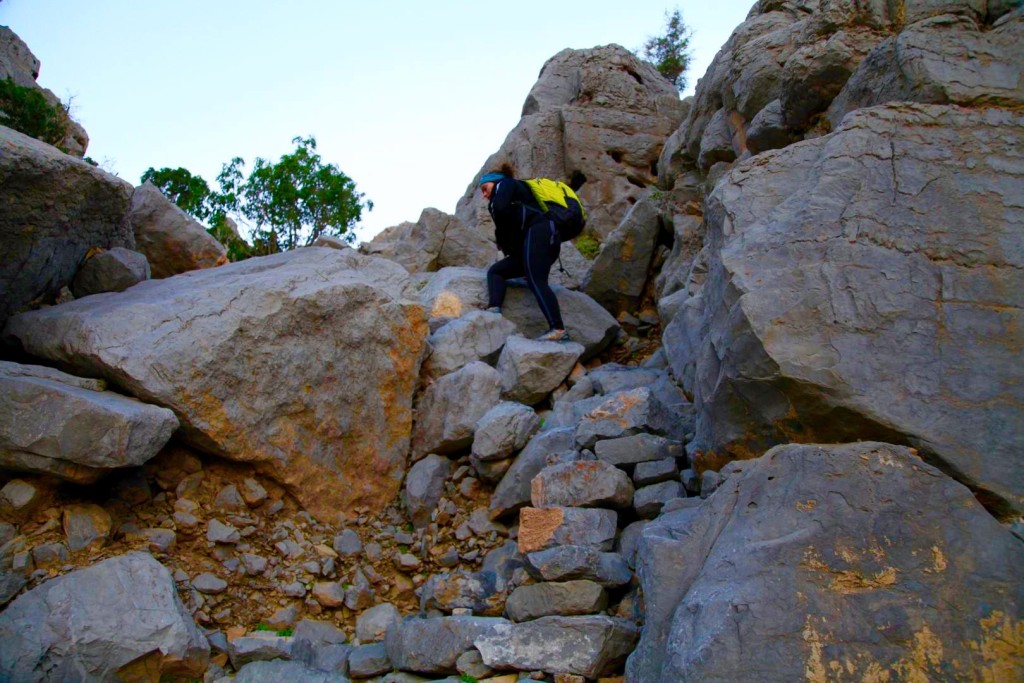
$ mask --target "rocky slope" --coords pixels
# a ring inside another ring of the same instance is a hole
[[[551,175],[580,182],[601,251],[578,266],[557,290],[574,344],[532,342],[545,326],[527,289],[511,288],[503,316],[487,312],[483,269],[495,253],[471,190],[453,217],[432,210],[355,251],[315,247],[212,269],[202,245],[168,277],[123,288],[123,270],[100,279],[98,293],[33,311],[111,247],[98,238],[68,246],[67,267],[11,270],[9,291],[26,291],[7,312],[0,415],[0,679],[43,680],[457,681],[1016,680],[1024,677],[1024,545],[1020,382],[1024,177],[1020,157],[1024,11],[996,1],[902,4],[758,2],[685,104],[653,70],[616,46],[559,53],[544,67],[514,132],[480,172],[507,161],[522,175]],[[48,179],[3,188],[15,201],[81,175],[60,154]],[[129,207],[122,201],[97,226],[120,226]],[[162,219],[160,233],[176,240],[189,226]],[[11,145],[49,155],[11,134]]]

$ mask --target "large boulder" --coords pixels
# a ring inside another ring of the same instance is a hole
[[[222,265],[228,262],[225,248],[198,223],[171,201],[152,183],[147,182],[134,190],[128,220],[133,230],[138,249],[148,258],[153,278],[164,278],[192,270]]]
[[[4,246],[4,256],[0,263],[0,326],[13,314],[35,302],[49,303],[63,287],[69,286],[90,248],[109,249],[115,247],[135,248],[135,238],[125,220],[132,194],[131,185],[79,159],[66,155],[49,145],[0,125],[0,176],[3,180],[3,200],[0,204],[0,241]]]
[[[180,423],[171,410],[141,402],[89,384],[96,380],[84,380],[49,368],[0,362],[0,468],[54,475],[77,483],[92,483],[108,472],[116,468],[142,465],[156,455],[168,441]]]
[[[209,645],[182,604],[170,572],[147,553],[130,552],[53,579],[18,597],[0,615],[0,679],[13,681],[120,680],[153,680],[163,677],[200,678],[208,665]]]
[[[338,513],[362,505],[379,506],[391,501],[398,492],[409,444],[413,397],[426,336],[426,324],[421,306],[403,297],[408,278],[401,266],[346,250],[307,248],[140,284],[122,293],[96,295],[64,305],[12,318],[4,336],[33,354],[106,379],[140,399],[172,409],[182,423],[181,437],[199,450],[252,463],[287,486],[312,514],[335,521]]]
[[[416,425],[412,436],[413,458],[418,459],[429,453],[453,453],[471,446],[477,422],[500,401],[500,375],[495,369],[480,361],[473,361],[457,371],[444,376],[429,386],[416,403]]]
[[[573,428],[560,428],[541,432],[535,435],[518,455],[497,486],[491,498],[489,513],[493,520],[513,514],[523,507],[530,504],[532,495],[531,482],[538,473],[545,468],[550,455],[574,451],[575,445]]]
[[[456,318],[475,310],[484,309],[488,303],[486,271],[472,268],[446,268],[433,275],[420,292],[420,297],[431,318],[447,317]],[[558,300],[566,328],[574,342],[584,345],[585,351],[580,360],[586,361],[604,350],[615,338],[619,329],[618,322],[588,295],[553,285],[553,290]],[[520,334],[528,338],[536,338],[548,329],[547,323],[537,304],[535,298],[523,282],[523,286],[509,286],[501,315],[515,324]]]
[[[506,339],[517,329],[514,323],[498,314],[491,312],[474,310],[445,324],[427,339],[431,350],[423,365],[423,372],[427,377],[436,378],[455,371],[472,361],[482,361],[493,364],[497,359]]]
[[[724,457],[751,457],[780,442],[882,439],[910,444],[983,495],[998,510],[1024,511],[1024,420],[1024,366],[1019,361],[1024,300],[1024,212],[1022,175],[991,170],[1019,168],[1024,161],[1024,115],[1003,109],[968,110],[938,105],[899,104],[853,112],[835,134],[793,145],[740,165],[718,185],[707,203],[709,274],[701,292],[701,315],[689,341],[666,348],[677,377],[694,374],[697,417],[694,451],[703,453],[697,467],[718,466]],[[669,328],[694,320],[680,314]]]
[[[508,162],[520,178],[542,176],[569,181],[576,187],[588,212],[587,230],[603,237],[615,228],[645,187],[654,184],[657,176],[657,163],[665,138],[681,123],[685,109],[674,86],[653,67],[617,44],[582,50],[565,49],[546,62],[524,105],[522,119],[495,154],[490,157],[476,178]],[[467,225],[493,231],[484,201],[473,183],[459,202],[456,213]]]
[[[496,368],[501,377],[503,398],[530,405],[539,403],[564,381],[573,369],[585,349],[582,345],[571,342],[554,343],[543,341],[533,341],[517,335],[508,339],[500,355]]]
[[[398,262],[411,273],[422,272],[432,272],[451,266],[486,267],[498,259],[499,254],[490,235],[479,229],[471,229],[460,219],[433,208],[426,208],[415,223],[407,222],[388,228],[360,247],[362,253],[389,259]]]
[[[637,554],[637,569],[648,608],[642,638],[627,667],[627,681],[650,683],[686,680],[829,680],[835,671],[852,680],[1021,680],[1024,668],[1018,643],[1024,615],[1024,545],[985,511],[966,488],[921,461],[910,449],[879,443],[860,443],[837,446],[779,446],[732,477],[698,509],[671,512],[644,527]]]
[[[102,250],[89,256],[72,281],[72,292],[76,298],[98,293],[121,291],[151,277],[151,270],[147,259],[142,253],[120,247],[107,250]]]

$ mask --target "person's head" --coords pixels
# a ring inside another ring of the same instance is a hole
[[[506,177],[504,174],[496,172],[489,172],[491,173],[484,174],[479,182],[479,187],[483,197],[489,201],[493,195],[494,190],[498,182]]]

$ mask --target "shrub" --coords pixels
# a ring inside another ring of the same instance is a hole
[[[6,126],[30,136],[61,148],[60,143],[65,139],[70,123],[68,112],[64,106],[51,104],[39,88],[19,86],[10,78],[0,81],[0,123]]]

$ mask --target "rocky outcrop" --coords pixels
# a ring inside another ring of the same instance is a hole
[[[198,223],[172,202],[155,186],[148,182],[135,189],[132,197],[128,220],[134,232],[137,248],[148,258],[153,278],[163,278],[192,270],[222,265],[228,262],[225,248]]]
[[[141,679],[164,676],[200,677],[208,666],[209,645],[183,607],[168,571],[147,553],[128,553],[52,580],[14,600],[0,615],[0,676],[6,680]]]
[[[1019,209],[1024,177],[1010,169],[1019,167],[1024,117],[1004,109],[971,110],[932,105],[893,105],[854,112],[834,134],[753,159],[737,167],[713,192],[708,202],[708,277],[690,314],[675,316],[683,342],[667,346],[677,377],[691,377],[698,411],[694,450],[705,451],[704,464],[715,464],[713,453],[743,457],[784,441],[841,441],[856,438],[882,438],[917,446],[924,456],[1018,513],[1024,510],[1024,483],[1018,457],[1024,444],[1022,378],[1016,352],[1022,342],[1016,322],[1021,305],[1021,250],[1011,247],[1024,232],[1024,216]],[[1008,172],[993,177],[994,165]]]
[[[357,255],[355,251],[309,248],[140,284],[123,293],[98,295],[11,319],[4,335],[32,354],[102,377],[142,400],[172,409],[182,423],[181,437],[202,451],[254,463],[291,488],[309,511],[331,518],[359,504],[383,505],[397,494],[409,446],[412,399],[427,330],[420,306],[404,298],[405,271],[390,262]]]
[[[370,241],[361,245],[360,252],[393,260],[404,266],[410,273],[433,272],[451,266],[486,267],[498,259],[499,255],[490,233],[468,227],[461,219],[432,208],[426,208],[416,223],[407,222],[385,229]]]
[[[83,380],[52,369],[0,362],[0,467],[14,470],[48,474],[79,483],[92,483],[114,468],[142,465],[158,453],[178,426],[178,420],[171,411],[89,385]]]
[[[107,249],[116,247],[135,248],[134,236],[124,221],[132,194],[129,184],[80,160],[62,153],[49,145],[0,125],[0,175],[3,179],[3,201],[0,205],[0,240],[4,245],[4,257],[0,265],[0,326],[11,315],[35,303],[50,303],[62,287],[69,286],[89,250],[96,247]]]
[[[1024,546],[982,508],[968,490],[921,461],[908,449],[875,442],[837,446],[779,446],[732,477],[699,508],[664,515],[644,528],[636,559],[648,611],[642,638],[626,669],[628,681],[727,680],[824,680],[840,668],[854,678],[932,679],[972,677],[1012,680],[1024,672],[1018,647],[1005,640],[1020,632],[1024,603]]]
[[[587,231],[602,237],[612,232],[645,187],[655,184],[657,163],[665,139],[681,122],[686,112],[673,85],[653,67],[616,44],[585,50],[564,50],[545,63],[538,80],[527,97],[519,124],[507,137],[500,150],[487,160],[477,177],[508,162],[520,178],[543,176],[563,180],[575,186],[588,212]],[[473,182],[458,204],[456,214],[473,229],[493,232],[487,209]]]
[[[66,111],[67,107],[50,89],[40,87],[36,82],[40,72],[41,64],[29,48],[9,27],[0,26],[0,80],[10,79],[18,86],[38,89],[52,107],[58,107]],[[67,130],[63,139],[56,145],[63,151],[79,158],[83,157],[89,143],[89,136],[80,124],[69,118],[67,122]]]

